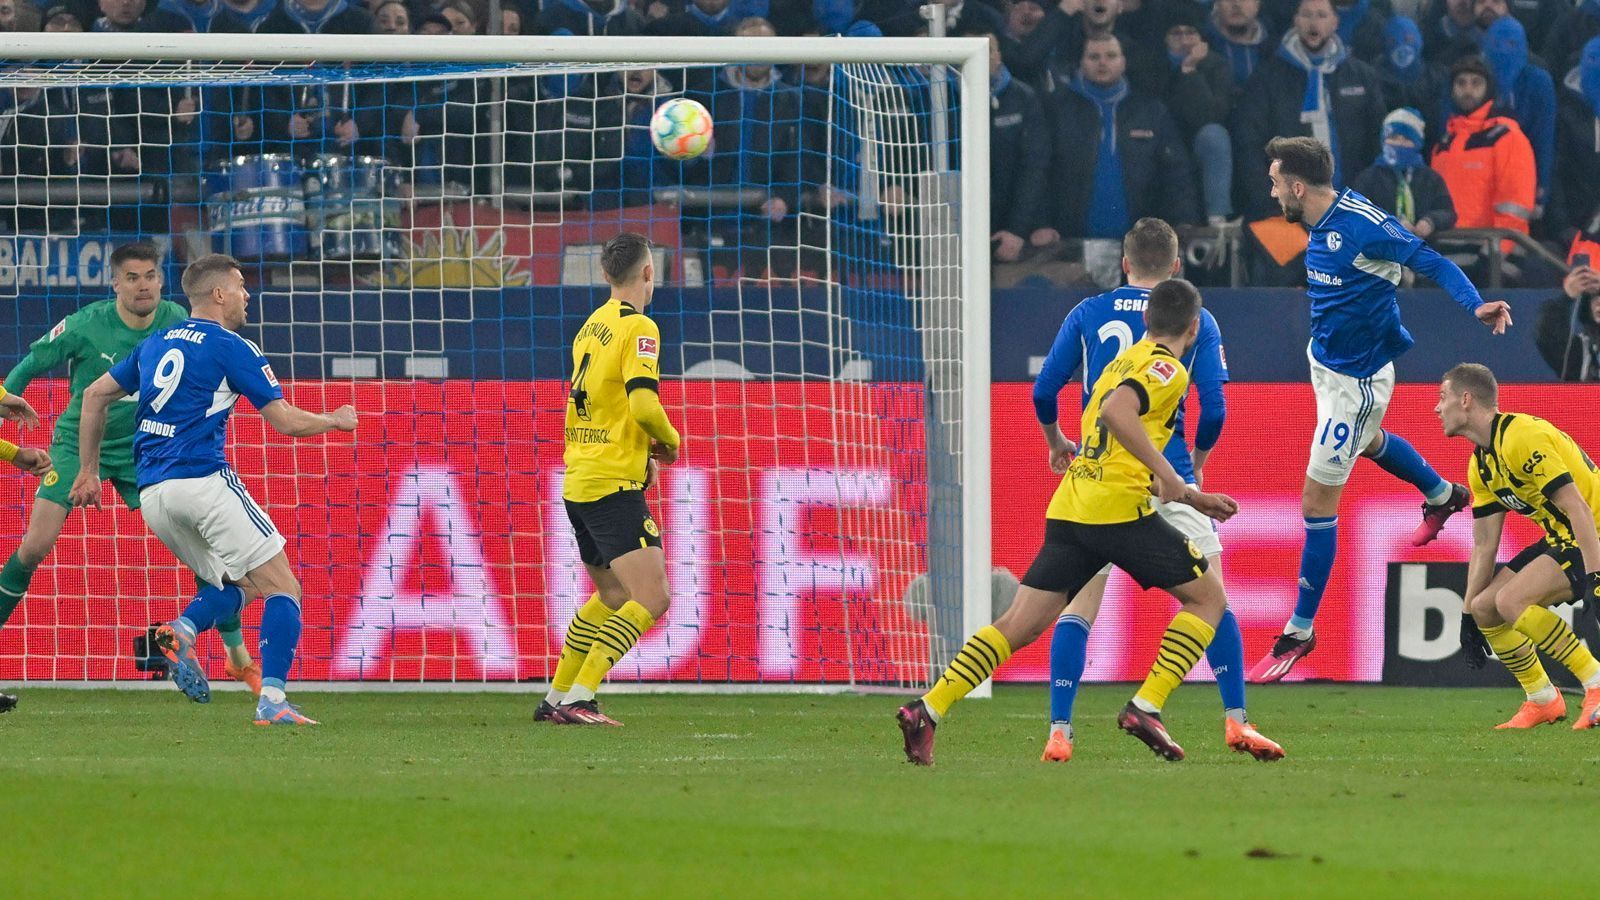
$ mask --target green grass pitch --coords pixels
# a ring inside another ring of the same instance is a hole
[[[23,689],[23,706],[0,719],[0,895],[17,896],[595,897],[1109,897],[1432,897],[1591,896],[1600,867],[1594,847],[1600,735],[1556,726],[1520,734],[1489,731],[1519,700],[1516,690],[1445,690],[1286,685],[1252,692],[1252,715],[1290,752],[1287,761],[1265,765],[1225,751],[1214,691],[1191,684],[1175,697],[1167,719],[1190,759],[1167,764],[1115,729],[1113,718],[1131,687],[1089,687],[1079,699],[1077,758],[1065,766],[1039,763],[1047,701],[1042,689],[1001,687],[994,700],[962,703],[941,729],[934,770],[904,763],[890,697],[616,695],[605,702],[625,729],[582,729],[532,725],[533,694],[300,694],[297,699],[326,725],[304,730],[255,728],[245,695],[224,692],[202,707],[171,693]]]

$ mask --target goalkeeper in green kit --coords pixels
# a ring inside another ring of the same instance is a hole
[[[3,381],[6,392],[20,395],[33,379],[66,363],[69,369],[71,401],[56,423],[49,451],[54,467],[42,479],[22,543],[0,569],[0,628],[24,598],[37,567],[48,556],[64,526],[72,506],[68,494],[79,468],[78,437],[83,391],[150,335],[188,319],[187,309],[162,297],[161,251],[151,243],[138,242],[116,248],[110,259],[115,300],[96,301],[67,316],[31,346],[29,352]],[[113,404],[107,413],[100,468],[130,509],[140,508],[132,448],[137,395]],[[261,671],[244,646],[238,616],[217,626],[227,649],[227,673],[260,694]]]

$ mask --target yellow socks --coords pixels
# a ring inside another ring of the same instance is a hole
[[[1009,642],[992,624],[981,629],[970,638],[949,665],[937,683],[922,699],[936,720],[941,720],[955,702],[965,696],[987,679],[1013,652]]]
[[[1515,677],[1531,700],[1537,694],[1546,699],[1554,699],[1546,695],[1553,689],[1551,683],[1530,640],[1508,623],[1495,626],[1480,626],[1480,630],[1498,658]]]
[[[577,612],[567,628],[556,668],[552,678],[551,690],[546,699],[553,705],[560,703],[571,688],[591,649],[594,640],[607,620],[612,616],[614,611],[600,601],[598,592],[594,592]]]
[[[1600,663],[1582,644],[1573,632],[1558,615],[1543,607],[1533,606],[1524,611],[1515,622],[1515,630],[1528,637],[1540,651],[1552,657],[1570,670],[1587,688],[1600,684]]]
[[[609,671],[636,643],[656,621],[643,606],[630,599],[606,621],[594,638],[591,649],[576,678],[575,683],[567,695],[566,702],[579,702],[592,699],[599,686]]]
[[[1164,634],[1155,660],[1145,681],[1135,696],[1135,702],[1147,712],[1160,712],[1170,694],[1182,681],[1199,660],[1214,637],[1215,628],[1187,611],[1180,611],[1174,618]]]

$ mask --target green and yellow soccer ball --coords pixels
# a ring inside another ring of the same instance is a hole
[[[704,106],[695,100],[684,98],[675,98],[664,103],[655,111],[651,123],[651,139],[657,151],[674,160],[685,160],[697,157],[706,151],[711,141],[713,124],[711,116]]]

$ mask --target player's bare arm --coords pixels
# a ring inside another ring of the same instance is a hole
[[[357,413],[351,404],[344,404],[331,413],[315,413],[301,409],[283,400],[275,400],[259,410],[264,418],[278,433],[291,437],[305,437],[318,435],[333,431],[354,432],[357,427]]]
[[[1170,463],[1149,439],[1140,422],[1140,396],[1134,389],[1125,384],[1115,389],[1101,406],[1101,417],[1111,435],[1151,471],[1154,479],[1153,492],[1163,502],[1181,501],[1187,486]]]
[[[107,410],[111,404],[128,394],[109,374],[104,374],[84,391],[79,436],[80,452],[80,468],[68,497],[75,507],[101,507],[100,457]]]
[[[1467,603],[1487,589],[1494,577],[1496,560],[1502,540],[1506,513],[1500,512],[1494,514],[1473,519],[1473,548],[1470,558],[1464,599]]]
[[[20,394],[9,393],[0,388],[0,419],[18,422],[25,430],[40,426],[41,421],[35,410],[31,406]]]

